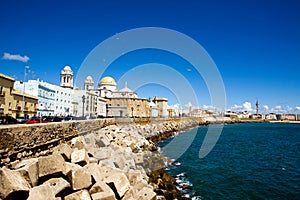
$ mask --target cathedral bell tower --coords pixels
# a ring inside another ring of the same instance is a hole
[[[69,88],[73,89],[73,72],[69,66],[65,66],[63,70],[61,71],[60,78],[60,86],[65,88]]]

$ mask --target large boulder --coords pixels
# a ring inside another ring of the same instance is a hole
[[[19,173],[20,172],[13,171],[6,168],[1,168],[0,171],[0,199],[4,199],[13,193],[17,193],[21,196],[28,196],[30,185]]]

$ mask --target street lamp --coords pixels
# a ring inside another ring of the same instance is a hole
[[[134,117],[133,114],[134,109],[135,108],[131,107],[132,115],[132,117]]]
[[[86,98],[84,94],[82,97],[83,109],[82,108],[83,114],[83,119],[84,117],[84,110],[85,98]]]
[[[25,111],[24,113],[25,106],[25,102],[24,98],[25,92],[25,83],[26,79],[25,81],[26,77],[26,69],[27,69],[31,68],[29,66],[25,66],[24,69],[24,74],[23,85],[23,89],[22,104],[22,113],[25,120]]]

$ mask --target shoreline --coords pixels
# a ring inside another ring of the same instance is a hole
[[[96,195],[105,195],[95,188],[99,184],[103,186],[107,192],[106,195],[110,195],[111,199],[135,199],[146,195],[160,199],[191,199],[183,196],[184,193],[177,188],[175,179],[166,173],[166,167],[170,166],[170,160],[158,151],[157,142],[171,137],[176,134],[181,134],[191,128],[211,124],[224,122],[216,118],[183,118],[181,119],[168,119],[161,121],[152,121],[151,125],[148,123],[136,124],[128,123],[111,125],[112,122],[106,126],[88,131],[82,133],[77,136],[46,149],[23,157],[18,157],[14,160],[10,160],[5,166],[0,169],[0,179],[11,191],[6,191],[0,190],[0,198],[4,199],[9,196],[17,194],[29,197],[33,195],[37,192],[42,193],[43,187],[48,187],[47,192],[51,191],[51,187],[45,186],[45,183],[56,180],[64,181],[67,186],[54,196],[66,199],[69,196],[80,195],[84,194],[89,196]],[[74,185],[77,173],[86,173],[92,182],[83,178],[83,187],[77,188]],[[7,179],[6,174],[14,174],[17,173],[18,181],[22,187],[16,187],[10,181],[15,182],[16,180]],[[58,172],[53,172],[51,166],[55,164],[54,170],[58,161],[52,162],[55,160],[61,160],[59,168],[63,168]],[[39,171],[44,170],[40,165],[44,162],[47,163],[46,175],[41,175]],[[94,171],[107,171],[108,175],[104,177]],[[118,184],[115,173],[118,177],[122,177],[122,185]],[[71,159],[72,155],[81,159],[76,161]],[[223,123],[234,123],[237,121],[232,121],[228,120]]]

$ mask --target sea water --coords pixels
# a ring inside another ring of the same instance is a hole
[[[166,171],[175,178],[179,189],[183,191],[187,197],[194,199],[300,199],[300,124],[262,123],[241,123],[235,124],[225,125],[218,141],[212,151],[205,157],[201,159],[198,157],[201,145],[206,134],[208,127],[204,126],[197,128],[197,134],[193,142],[181,157],[176,160],[175,164],[167,168]],[[175,138],[171,138],[160,143],[159,146],[163,147]],[[192,131],[183,132],[184,137],[189,137]]]

